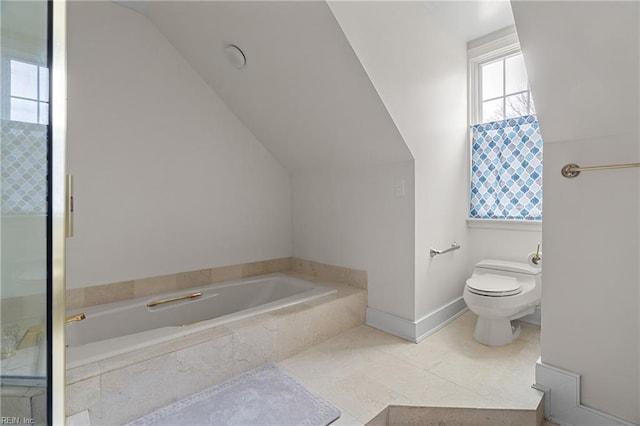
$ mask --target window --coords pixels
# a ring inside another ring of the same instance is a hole
[[[490,42],[469,48],[471,168],[470,197],[470,218],[509,220],[542,220],[542,142],[523,58],[515,34],[508,34]]]
[[[481,123],[491,122],[528,115],[535,113],[527,78],[523,55],[518,54],[480,65],[481,91]]]
[[[17,121],[42,124],[48,124],[49,104],[49,73],[47,68],[38,65],[16,60],[9,60],[10,73],[9,110],[9,119],[13,121]]]

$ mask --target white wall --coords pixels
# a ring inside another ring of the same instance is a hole
[[[559,171],[564,164],[599,165],[640,161],[639,106],[640,5],[636,2],[512,2],[514,14],[537,109],[540,127],[545,143],[544,162],[544,215],[543,234],[545,251],[542,294],[544,309],[541,341],[543,362],[582,375],[582,404],[635,423],[640,422],[639,404],[640,330],[639,306],[640,210],[640,174],[638,169],[584,172],[575,179],[562,178]]]
[[[529,226],[525,225],[520,227],[517,226],[502,224],[496,225],[475,225],[469,229],[470,261],[472,265],[483,259],[489,258],[509,260],[519,262],[526,262],[529,254],[536,251],[537,244],[542,241],[542,228],[540,224]]]
[[[75,207],[75,237],[68,241],[67,286],[72,288],[291,255],[290,179],[287,172],[269,153],[149,21],[138,13],[110,2],[71,2],[68,7],[68,170],[76,176]]]
[[[447,32],[425,5],[418,2],[330,2],[331,8],[415,158],[415,223],[414,248],[415,291],[413,312],[407,312],[400,316],[416,320],[461,296],[465,280],[470,272],[469,249],[465,219],[467,214],[468,160],[466,110],[466,43]],[[447,248],[454,239],[464,248],[454,253],[430,259],[429,247]]]
[[[368,306],[411,320],[414,295],[413,248],[414,224],[413,161],[363,168],[299,172],[292,175],[293,199],[293,256],[330,264],[368,271]],[[395,195],[395,184],[405,185],[405,196]]]

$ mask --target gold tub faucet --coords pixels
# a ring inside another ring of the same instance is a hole
[[[79,321],[86,319],[86,317],[85,313],[79,313],[74,315],[73,315],[66,318],[65,323],[69,323]]]

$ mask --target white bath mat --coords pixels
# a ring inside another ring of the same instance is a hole
[[[224,425],[278,426],[297,425],[328,425],[340,417],[341,412],[332,405],[309,391],[307,387],[272,364],[249,371],[203,391],[187,399],[174,403],[130,423],[129,426]]]

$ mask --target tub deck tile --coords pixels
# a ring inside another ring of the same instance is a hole
[[[232,376],[233,366],[233,334],[226,334],[200,344],[176,351],[177,387],[177,396],[179,400],[192,395],[227,379]]]
[[[335,283],[302,274],[301,278],[336,288],[337,293],[311,301],[215,327],[93,363],[67,370],[69,401],[66,414],[71,415],[88,409],[93,423],[109,425],[125,423],[175,401],[189,396],[226,379],[266,363],[282,360],[364,322],[366,303],[366,291],[343,283]],[[216,269],[211,272],[215,281]]]
[[[177,400],[176,357],[175,352],[131,365],[102,375],[101,380],[101,394],[102,420],[103,424],[110,425],[124,424],[128,421],[167,405]]]

